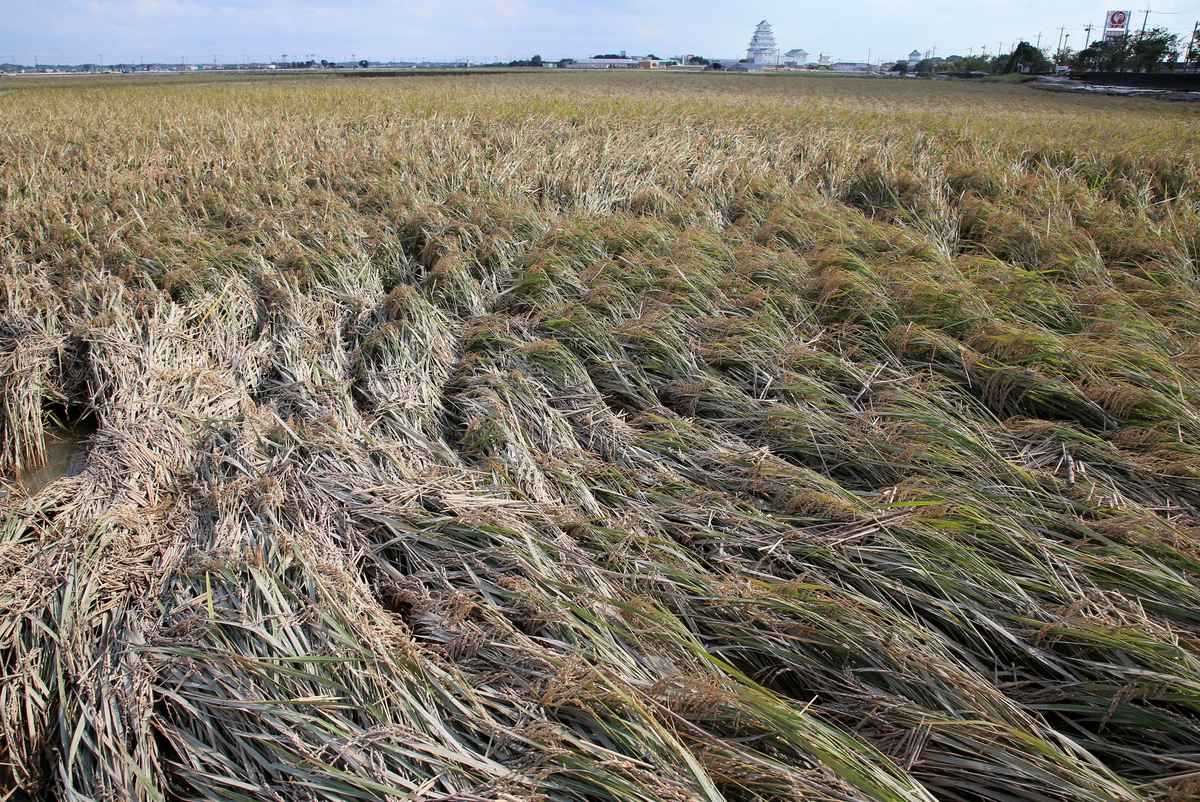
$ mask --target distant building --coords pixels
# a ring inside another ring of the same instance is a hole
[[[840,62],[830,65],[830,69],[835,72],[869,72],[874,69],[873,65],[867,63],[853,62]]]
[[[784,55],[784,64],[790,66],[805,66],[808,62],[809,55],[806,50],[800,49],[793,49],[788,51]]]
[[[912,50],[908,56],[907,63],[909,69],[914,70],[922,59],[922,55],[920,51],[916,50]]]
[[[766,20],[762,20],[757,26],[746,52],[746,63],[755,66],[777,66],[781,63],[780,53],[771,26]]]
[[[639,68],[644,60],[622,56],[613,58],[605,57],[580,59],[569,64],[561,65],[567,69],[628,69]]]

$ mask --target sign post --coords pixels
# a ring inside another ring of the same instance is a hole
[[[1130,10],[1109,10],[1107,14],[1104,28],[1103,41],[1107,43],[1124,41],[1128,35],[1131,14]]]

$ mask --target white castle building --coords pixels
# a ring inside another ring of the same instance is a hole
[[[757,26],[747,49],[746,60],[750,65],[776,66],[780,64],[780,52],[773,33],[771,26],[766,20],[762,20]]]

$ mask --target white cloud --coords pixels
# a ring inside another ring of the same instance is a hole
[[[737,4],[711,4],[700,10],[692,0],[662,0],[653,4],[621,0],[317,0],[0,0],[0,59],[87,61],[102,49],[110,60],[178,60],[181,53],[205,61],[215,52],[233,60],[247,53],[258,59],[283,51],[341,58],[353,53],[377,59],[515,56],[537,52],[549,57],[586,54],[598,50],[693,52],[730,57],[741,52],[757,19],[770,18],[781,44],[853,59],[898,55],[915,47],[944,53],[1007,43],[1043,34],[1043,44],[1053,44],[1062,25],[1078,40],[1086,23],[1098,23],[1108,5],[1094,0],[921,0],[812,0],[801,5],[791,0],[764,0],[752,8]],[[1150,23],[1190,29],[1191,16],[1160,14]],[[1162,0],[1160,12],[1186,6],[1185,0]]]

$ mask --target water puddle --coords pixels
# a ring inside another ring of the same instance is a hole
[[[19,472],[16,477],[16,483],[26,495],[33,496],[61,477],[78,475],[86,468],[90,438],[96,427],[81,423],[70,427],[48,429],[46,435],[46,464],[38,469]]]

